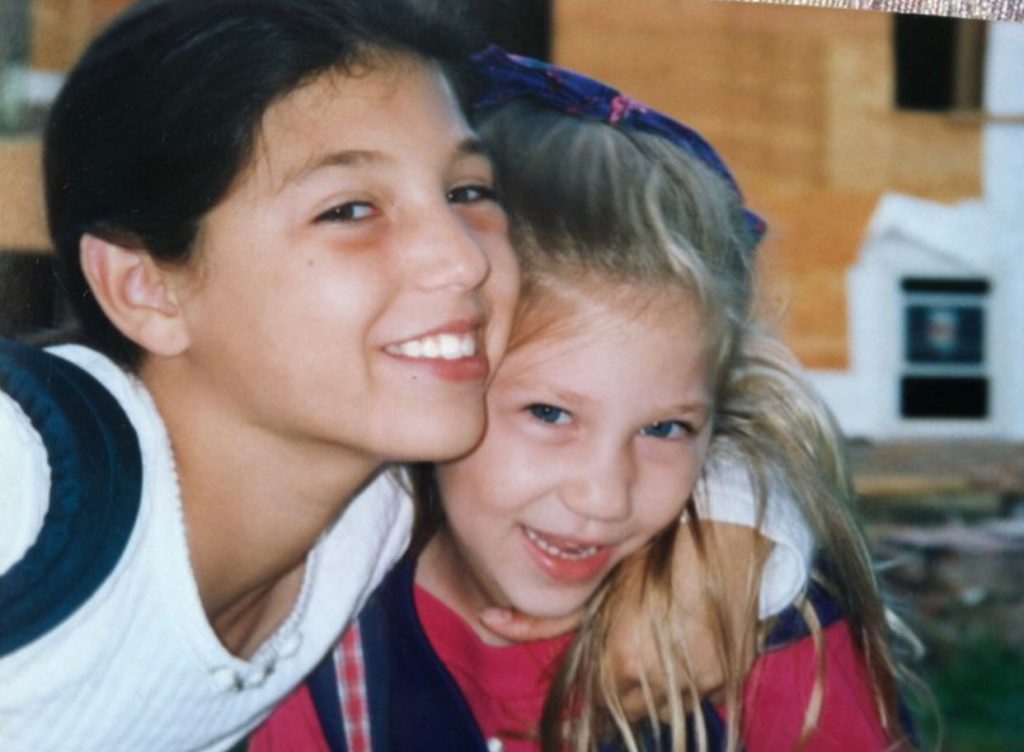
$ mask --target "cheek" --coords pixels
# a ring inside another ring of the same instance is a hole
[[[543,477],[543,473],[524,459],[514,443],[496,440],[492,431],[478,449],[462,460],[441,466],[438,471],[438,484],[451,532],[468,548],[478,547],[484,539],[496,543],[507,536],[522,520],[523,513],[537,496],[535,485],[537,477]]]
[[[490,266],[490,274],[488,278],[487,287],[491,300],[493,320],[501,322],[507,336],[520,288],[520,269],[514,252],[503,230],[502,232],[485,237],[481,244],[487,255]]]
[[[447,520],[454,536],[464,539],[470,538],[469,532],[475,529],[486,530],[502,512],[501,497],[506,485],[500,472],[489,462],[486,442],[462,460],[440,465],[437,472],[438,487]]]
[[[658,467],[656,472],[651,472],[645,480],[640,503],[636,507],[635,513],[638,526],[643,528],[643,533],[649,538],[664,528],[682,513],[685,503],[693,491],[703,459],[703,452],[695,452],[695,456],[688,456],[685,461],[680,461],[677,454],[675,462],[667,463]]]

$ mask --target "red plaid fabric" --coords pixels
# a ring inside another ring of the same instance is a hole
[[[334,653],[335,674],[337,678],[341,713],[344,724],[347,745],[349,752],[371,752],[372,748],[370,720],[366,689],[364,660],[359,627],[358,623],[354,623],[344,634]]]

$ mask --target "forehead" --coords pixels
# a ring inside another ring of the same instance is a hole
[[[266,189],[280,190],[323,164],[368,161],[393,162],[418,151],[423,159],[450,157],[459,143],[472,135],[447,81],[436,65],[411,57],[390,55],[348,70],[328,70],[272,104],[264,114],[256,133],[253,155],[239,182],[256,182]]]
[[[703,372],[706,364],[707,337],[700,309],[693,295],[678,285],[613,283],[603,283],[539,294],[526,316],[535,320],[527,327],[529,331],[506,356],[496,375],[495,383],[530,378],[539,374],[564,374],[566,378],[590,378],[595,372],[646,371]]]

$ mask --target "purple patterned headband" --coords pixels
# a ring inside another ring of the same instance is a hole
[[[475,74],[480,78],[481,87],[472,100],[470,109],[479,110],[493,108],[522,97],[570,115],[626,127],[663,137],[696,158],[725,180],[742,200],[742,194],[735,179],[717,152],[695,131],[612,88],[598,81],[573,71],[530,58],[507,53],[494,45],[472,56]],[[761,217],[744,207],[748,225],[756,241],[761,241],[767,225]]]

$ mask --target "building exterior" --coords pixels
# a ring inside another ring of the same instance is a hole
[[[994,24],[989,29],[986,60],[985,112],[988,120],[983,133],[983,195],[951,206],[895,193],[883,196],[871,220],[856,263],[848,273],[851,368],[846,371],[820,372],[813,374],[848,433],[881,438],[981,437],[1024,441],[1024,254],[1024,86],[1024,25]]]
[[[887,13],[747,3],[658,0],[552,0],[552,58],[605,80],[699,129],[720,149],[744,186],[750,204],[770,220],[769,235],[761,250],[764,310],[805,365],[849,434],[880,438],[958,435],[1020,439],[1024,433],[1024,387],[1021,357],[1024,328],[1012,301],[1021,299],[1022,228],[1015,209],[1024,197],[1024,93],[1020,34],[1024,27],[991,23],[984,65],[985,107],[928,112],[898,107],[897,21]],[[0,251],[45,253],[48,245],[41,199],[37,110],[42,109],[90,37],[130,0],[3,0],[4,28],[12,32],[0,42]],[[911,350],[910,337],[932,337],[932,350]],[[971,39],[982,39],[980,22],[964,22]],[[945,392],[937,378],[954,379],[960,391]]]

